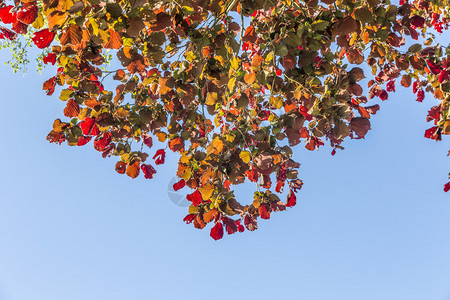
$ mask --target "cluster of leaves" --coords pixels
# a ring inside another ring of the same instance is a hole
[[[155,166],[164,164],[167,149],[180,154],[175,190],[187,187],[193,191],[186,197],[192,204],[184,221],[202,230],[208,223],[214,223],[209,235],[216,240],[222,238],[225,229],[228,234],[257,229],[258,218],[269,219],[272,212],[282,211],[296,204],[296,192],[303,186],[298,174],[299,164],[292,159],[292,148],[302,142],[308,150],[315,150],[329,142],[335,155],[345,138],[362,139],[371,128],[370,119],[380,106],[366,104],[373,98],[388,99],[388,92],[395,92],[397,79],[405,87],[411,86],[421,102],[428,91],[440,102],[430,110],[427,119],[435,125],[426,131],[425,137],[436,140],[450,133],[450,66],[449,49],[436,42],[435,34],[448,28],[450,9],[448,0],[416,0],[395,5],[385,0],[228,0],[16,0],[13,5],[1,4],[0,20],[9,26],[0,27],[0,38],[14,40],[18,34],[25,34],[30,23],[36,30],[32,40],[37,47],[48,51],[42,62],[58,65],[56,75],[45,82],[43,88],[49,96],[61,85],[60,100],[67,102],[63,113],[67,120],[56,119],[47,138],[50,142],[78,146],[90,143],[104,156],[117,156],[116,172],[135,178],[142,172],[145,178],[152,179],[156,172]],[[253,202],[241,204],[236,199],[231,186],[253,181],[256,186]],[[116,70],[102,71],[106,49],[111,49],[119,64]],[[373,79],[369,81],[366,96],[360,83],[366,76],[360,64],[372,69]],[[153,139],[166,144],[166,149],[153,150]],[[113,74],[111,83],[104,87],[104,78]],[[279,197],[285,188],[288,195],[284,202]]]

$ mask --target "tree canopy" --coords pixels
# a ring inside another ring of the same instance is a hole
[[[432,124],[424,136],[437,141],[450,132],[450,48],[440,44],[440,33],[447,29],[450,19],[449,0],[401,0],[398,4],[385,0],[173,0],[15,0],[14,4],[2,2],[0,10],[0,38],[12,45],[24,38],[41,50],[43,64],[57,65],[56,74],[42,84],[48,96],[58,91],[60,100],[65,101],[64,117],[55,120],[47,141],[74,146],[92,145],[103,157],[117,156],[115,171],[133,178],[141,175],[150,180],[155,176],[157,166],[165,163],[166,150],[179,153],[176,189],[191,188],[187,199],[192,203],[184,221],[200,229],[212,223],[210,234],[216,240],[222,238],[225,230],[228,234],[257,229],[258,218],[269,219],[271,214],[296,205],[297,194],[303,183],[298,177],[299,163],[291,158],[296,145],[302,144],[311,152],[329,142],[333,156],[346,138],[362,139],[371,128],[370,119],[381,107],[370,103],[371,99],[387,100],[398,84],[414,91],[420,103],[427,93],[439,101],[424,117]],[[255,183],[254,198],[246,203],[238,203],[232,187],[247,181]],[[167,146],[160,149],[153,147],[154,139]],[[288,197],[279,199],[284,189]],[[450,191],[450,182],[443,188]],[[367,81],[367,87],[360,86]]]

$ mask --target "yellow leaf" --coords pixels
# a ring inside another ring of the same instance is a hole
[[[180,157],[180,162],[184,164],[188,164],[190,160],[190,157],[186,156],[186,152],[183,152],[181,158]]]
[[[231,63],[231,67],[235,70],[238,70],[239,66],[240,59],[239,59],[235,57],[233,57],[230,62]]]
[[[270,100],[270,104],[276,108],[276,109],[280,109],[283,105],[283,99],[280,97],[271,97]]]
[[[225,61],[226,60],[222,57],[224,56],[217,55],[213,58],[218,61],[219,61],[222,66],[224,65]]]
[[[233,143],[235,139],[235,135],[231,135],[229,134],[225,136],[227,141],[232,143],[232,141]]]
[[[213,93],[207,93],[206,101],[206,105],[215,105],[216,101],[217,103],[218,98],[218,94],[215,92],[211,92]]]
[[[186,168],[183,173],[182,176],[183,179],[185,180],[189,180],[191,177],[192,173],[190,168]]]
[[[251,156],[250,152],[246,151],[241,151],[239,155],[240,157],[244,162],[245,163],[249,163],[250,161]]]
[[[232,91],[234,87],[236,82],[236,78],[235,77],[231,77],[229,80],[228,84],[228,88],[231,92]]]
[[[122,107],[120,107],[116,112],[116,113],[118,117],[123,119],[124,118],[128,117],[130,114],[130,112]]]
[[[210,183],[209,183],[200,187],[199,190],[202,195],[203,200],[207,200],[210,199],[213,193],[214,189],[214,185]]]
[[[42,14],[39,13],[37,17],[33,23],[32,22],[32,26],[36,29],[39,29],[43,27],[44,23],[44,19],[42,15]]]

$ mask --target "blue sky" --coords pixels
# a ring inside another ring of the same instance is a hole
[[[287,211],[273,214],[270,221],[260,220],[258,231],[228,236],[217,242],[209,238],[209,229],[199,231],[181,221],[187,210],[176,206],[167,198],[167,182],[173,177],[178,159],[170,155],[165,165],[158,167],[158,174],[154,180],[146,180],[141,176],[134,180],[114,172],[115,158],[103,159],[91,146],[79,147],[58,146],[45,140],[54,119],[62,116],[64,105],[56,94],[50,98],[41,90],[43,82],[54,74],[52,68],[47,68],[42,76],[31,71],[26,75],[13,74],[8,67],[2,67],[0,72],[2,141],[0,151],[0,300],[82,300],[207,299],[242,299],[373,300],[450,300],[450,196],[442,191],[450,166],[447,137],[439,143],[423,138],[424,130],[432,125],[425,122],[426,111],[437,102],[428,95],[423,103],[417,103],[411,92],[399,87],[397,93],[381,104],[381,109],[372,119],[372,129],[363,140],[349,140],[344,143],[345,149],[332,157],[328,148],[310,152],[300,147],[296,148],[295,157],[301,164],[300,175],[306,184],[298,196],[298,206]],[[253,184],[239,189],[237,197],[251,197]]]

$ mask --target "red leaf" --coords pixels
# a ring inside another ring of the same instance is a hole
[[[436,133],[436,132],[438,128],[439,127],[435,126],[430,128],[425,131],[425,136],[424,134],[425,138],[427,138],[437,140],[439,139],[439,134]]]
[[[240,224],[240,220],[236,220],[235,223],[237,227],[239,232],[243,232],[244,230],[244,226]]]
[[[422,102],[424,100],[425,94],[423,90],[421,88],[419,91],[418,89],[417,95],[417,99],[415,99],[419,102]]]
[[[202,197],[199,191],[197,190],[191,194],[188,194],[186,197],[188,201],[191,201],[194,206],[198,206],[202,201]]]
[[[88,143],[91,139],[91,137],[79,137],[78,140],[77,146],[82,146]]]
[[[217,222],[213,228],[212,228],[210,232],[210,236],[215,240],[218,240],[222,238],[223,236],[223,227],[222,223],[218,222]]]
[[[442,70],[439,75],[439,83],[441,84],[449,79],[449,74],[446,70]]]
[[[19,21],[18,21],[14,23],[13,24],[11,28],[14,31],[19,34],[26,34],[27,32],[28,25],[23,23]]]
[[[177,191],[183,188],[184,186],[185,188],[185,181],[186,180],[182,179],[181,180],[174,184],[173,187],[174,190]]]
[[[296,197],[294,193],[295,192],[290,191],[288,196],[288,200],[286,204],[287,207],[292,207],[296,205]]]
[[[10,30],[6,28],[0,28],[0,39],[5,39],[5,38],[10,40],[14,40],[17,36],[17,34]]]
[[[450,189],[450,182],[449,182],[445,184],[444,187],[444,192],[448,192]]]
[[[238,228],[234,221],[234,220],[231,219],[227,217],[223,217],[222,220],[225,226],[228,235],[233,234],[236,232],[237,232]]]
[[[26,6],[19,11],[17,15],[17,19],[21,22],[28,25],[33,23],[37,17],[38,14],[37,7],[34,3],[33,5],[30,5]]]
[[[44,29],[40,31],[34,33],[34,38],[33,36],[32,40],[38,48],[42,49],[48,47],[51,43],[53,40],[55,36],[55,33],[50,31],[48,30],[50,29]]]
[[[230,189],[231,182],[229,180],[225,180],[223,184],[223,185],[227,190],[231,190]]]
[[[183,220],[185,223],[186,221],[186,225],[187,224],[193,223],[191,222],[195,219],[196,215],[194,214],[188,214],[188,216],[187,214]]]
[[[165,160],[165,153],[164,149],[159,149],[153,157],[153,158],[155,161],[156,165],[164,164]]]
[[[17,13],[11,13],[10,11],[13,7],[12,5],[8,5],[1,8],[0,9],[0,17],[1,21],[5,24],[9,24],[14,23],[17,21]]]
[[[142,136],[144,144],[150,148],[154,145],[153,144],[152,138],[148,133],[144,133],[143,135],[142,133]]]
[[[53,66],[56,62],[56,60],[57,56],[53,53],[47,53],[49,54],[44,57],[43,58],[43,63],[46,64],[51,63]]]
[[[80,127],[84,135],[88,135],[90,134],[93,127],[95,123],[95,120],[89,117],[86,117],[85,120],[79,123],[79,127]]]
[[[380,99],[384,101],[388,99],[388,93],[384,90],[382,90],[379,95],[378,95]]]
[[[438,75],[441,71],[441,68],[431,61],[430,60],[426,60],[426,62],[431,72],[436,75],[437,73]]]
[[[263,219],[270,219],[270,208],[267,204],[263,203],[265,204],[261,204],[258,209],[259,211],[260,217]]]
[[[99,151],[101,151],[105,150],[106,146],[107,146],[111,143],[112,137],[112,136],[111,132],[107,131],[109,132],[104,133],[101,138],[97,138],[94,142],[94,148]]]
[[[147,164],[142,164],[141,167],[142,170],[146,179],[151,179],[153,178],[156,171],[151,165]]]

